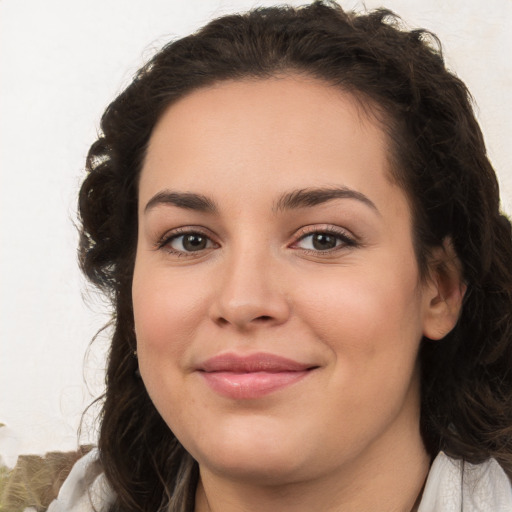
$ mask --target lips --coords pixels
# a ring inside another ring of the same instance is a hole
[[[259,353],[246,356],[240,356],[229,353],[216,356],[199,365],[197,371],[211,389],[219,394],[232,399],[252,399],[259,398],[289,386],[301,380],[310,374],[317,366],[303,363],[272,354],[264,353]]]

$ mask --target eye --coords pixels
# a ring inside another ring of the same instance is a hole
[[[324,230],[324,231],[316,230],[300,237],[297,242],[295,242],[294,247],[309,251],[322,252],[326,252],[336,250],[343,247],[352,247],[356,245],[356,241],[348,236],[344,233]]]
[[[202,233],[198,232],[188,232],[186,233],[172,235],[164,240],[160,245],[163,248],[175,253],[190,253],[197,252],[216,247],[216,245],[209,237]]]

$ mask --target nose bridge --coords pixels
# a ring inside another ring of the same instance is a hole
[[[227,251],[223,264],[224,268],[219,276],[219,284],[213,309],[214,313],[214,319],[219,323],[236,325],[241,328],[263,323],[270,324],[279,324],[287,319],[289,312],[287,300],[281,288],[278,276],[278,266],[275,255],[269,243],[261,236],[245,236],[232,243]]]

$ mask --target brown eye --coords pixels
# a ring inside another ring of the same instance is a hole
[[[318,232],[313,232],[302,237],[294,244],[295,247],[309,251],[326,252],[336,250],[345,247],[353,247],[357,245],[355,240],[343,233],[339,233],[323,231],[316,231]]]
[[[201,250],[206,248],[207,242],[207,238],[201,235],[195,234],[192,234],[183,236],[183,241],[182,243],[185,250],[190,251],[194,251]]]
[[[206,236],[200,233],[187,233],[182,235],[174,236],[166,245],[176,252],[198,252],[213,247],[212,241]]]
[[[314,249],[319,250],[327,250],[335,248],[337,245],[339,240],[334,236],[329,234],[323,233],[317,233],[312,236],[311,243]]]

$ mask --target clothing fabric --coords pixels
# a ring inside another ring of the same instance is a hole
[[[453,459],[440,452],[432,464],[425,486],[418,512],[512,512],[512,489],[510,481],[498,463],[493,459],[477,465]],[[108,508],[115,501],[115,496],[102,473],[96,476],[91,484],[86,483],[91,479],[87,471],[97,459],[99,453],[94,449],[76,463],[60,490],[58,497],[49,507],[48,512],[108,512]]]
[[[418,512],[512,512],[512,489],[510,481],[499,464],[493,458],[481,464],[475,465],[459,460],[453,459],[441,452],[434,461],[429,473]]]
[[[115,495],[102,472],[94,476],[91,473],[91,469],[98,459],[98,450],[94,449],[76,462],[67,478],[62,485],[57,498],[50,505],[47,512],[108,512],[108,509],[115,500]]]

